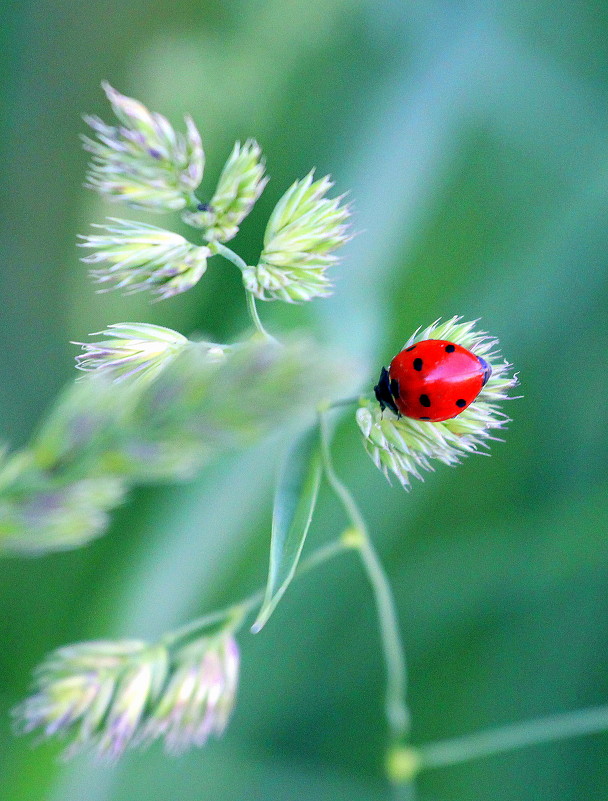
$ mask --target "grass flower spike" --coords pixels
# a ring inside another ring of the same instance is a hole
[[[221,173],[216,190],[209,204],[200,204],[203,208],[194,212],[184,212],[184,219],[188,224],[205,229],[205,237],[210,241],[227,242],[235,236],[243,219],[247,216],[268,182],[268,178],[264,176],[265,165],[261,157],[261,150],[256,141],[249,139],[242,145],[237,141]]]
[[[333,185],[328,176],[313,182],[312,171],[302,181],[296,181],[280,199],[269,220],[264,237],[264,246],[258,265],[249,267],[244,272],[245,287],[258,298],[266,300],[278,299],[289,302],[310,300],[315,297],[324,297],[330,294],[331,285],[325,271],[338,260],[333,251],[348,241],[347,222],[350,212],[348,206],[342,205],[343,195],[329,200],[325,195]]]
[[[161,649],[151,650],[141,641],[96,641],[72,645],[53,652],[37,670],[35,677],[36,691],[14,711],[20,729],[26,733],[40,728],[47,737],[56,734],[73,737],[67,753],[72,754],[94,744],[101,755],[116,759],[129,746],[140,724],[145,707],[154,700],[165,678],[167,667],[166,653]]]
[[[82,261],[90,265],[103,265],[90,270],[91,275],[97,283],[106,285],[106,289],[124,289],[130,292],[150,290],[162,300],[191,289],[200,279],[206,270],[210,250],[204,246],[195,246],[180,235],[148,224],[111,218],[108,225],[94,225],[105,233],[82,236],[81,247],[93,249],[94,253],[84,257]]]
[[[122,323],[111,325],[105,330],[91,336],[104,335],[110,338],[91,343],[72,343],[81,345],[83,352],[76,357],[77,368],[86,371],[100,371],[118,381],[135,376],[152,379],[172,360],[183,347],[189,344],[189,340],[174,330],[150,324],[136,323]]]
[[[119,126],[108,125],[96,116],[86,116],[85,120],[98,139],[83,137],[85,149],[92,154],[87,186],[112,199],[122,201],[131,206],[160,212],[184,208],[203,178],[204,156],[201,138],[191,118],[186,117],[186,135],[178,134],[163,115],[150,112],[141,102],[121,94],[105,82],[103,88],[119,121]]]
[[[184,648],[174,665],[161,699],[152,711],[141,732],[141,742],[147,744],[158,739],[164,739],[166,751],[173,754],[182,753],[193,746],[203,747],[210,735],[220,736],[224,732],[234,706],[238,684],[239,668],[239,649],[233,637],[225,636],[217,640],[200,640]]]
[[[57,551],[67,550],[79,547],[104,533],[109,523],[109,511],[122,502],[127,490],[120,478],[106,475],[100,475],[70,482],[62,486],[53,485],[53,481],[38,477],[37,495],[24,501],[5,497],[0,505],[0,529],[2,533],[2,552],[26,555],[44,554],[50,550]]]
[[[128,749],[148,744],[157,739],[164,739],[167,752],[183,751],[192,746],[202,746],[211,734],[220,735],[225,728],[234,705],[238,681],[239,651],[233,636],[221,634],[211,639],[203,638],[173,651],[160,644],[152,645],[139,641],[95,641],[62,648],[49,655],[36,672],[34,693],[15,709],[14,714],[19,729],[24,733],[40,730],[47,736],[58,735],[70,739],[67,755],[92,749],[102,758],[116,760]]]
[[[417,331],[403,347],[409,347],[416,342],[429,339],[448,340],[460,345],[486,361],[492,367],[491,375],[478,396],[465,410],[453,418],[439,422],[432,422],[397,416],[388,409],[382,410],[376,401],[364,401],[356,414],[358,424],[363,434],[365,447],[375,464],[388,477],[392,472],[404,487],[409,487],[411,476],[422,479],[422,470],[432,470],[434,459],[449,465],[457,464],[463,456],[488,446],[488,440],[495,439],[493,432],[504,427],[510,420],[499,409],[500,402],[509,398],[508,391],[517,385],[517,377],[511,373],[511,365],[500,359],[496,347],[498,342],[483,332],[476,332],[473,322],[461,322],[461,318],[455,317],[443,323],[438,321],[422,331]]]

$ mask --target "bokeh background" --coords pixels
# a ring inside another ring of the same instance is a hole
[[[608,214],[608,6],[605,2],[526,0],[499,3],[384,0],[69,0],[7,0],[0,11],[1,115],[0,432],[11,445],[22,445],[73,372],[73,341],[120,319],[148,321],[228,341],[248,325],[237,272],[213,260],[207,277],[188,295],[150,306],[145,296],[95,295],[75,247],[75,235],[120,208],[106,205],[82,188],[86,158],[78,143],[83,111],[110,117],[99,86],[102,78],[178,123],[190,111],[204,135],[209,192],[235,139],[255,136],[263,146],[272,180],[234,245],[245,258],[255,260],[267,215],[286,186],[313,166],[334,176],[339,191],[351,189],[358,235],[346,248],[334,298],[295,308],[265,303],[260,311],[270,330],[306,326],[368,363],[371,381],[417,326],[453,314],[482,319],[520,371],[523,398],[508,406],[514,421],[490,458],[472,457],[456,470],[441,466],[408,494],[388,486],[363,452],[352,417],[345,416],[337,432],[336,461],[366,513],[396,592],[409,663],[415,743],[607,701],[608,697],[608,507],[606,405]],[[383,668],[369,589],[355,558],[345,557],[294,584],[262,635],[242,637],[243,673],[238,707],[225,739],[174,761],[155,748],[107,769],[82,758],[63,764],[57,746],[12,738],[8,712],[27,692],[32,668],[54,647],[85,638],[156,635],[194,615],[244,595],[264,580],[267,558],[273,477],[280,448],[276,443],[219,459],[188,485],[138,490],[115,515],[108,535],[77,552],[0,563],[0,798],[7,801],[271,801],[390,798],[382,776],[384,729],[381,711]],[[418,784],[420,801],[593,801],[608,796],[607,734],[525,750],[423,775]],[[324,491],[309,544],[329,539],[344,524],[340,511]]]

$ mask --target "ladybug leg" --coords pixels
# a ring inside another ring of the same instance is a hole
[[[485,385],[491,376],[492,372],[491,366],[486,360],[479,356],[477,357],[484,371],[483,382],[482,386],[486,386]]]

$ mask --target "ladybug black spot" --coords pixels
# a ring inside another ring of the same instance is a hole
[[[423,360],[420,358],[415,358],[413,362],[413,366],[416,371],[421,371],[423,366]]]
[[[428,395],[424,394],[423,394],[419,396],[419,400],[420,404],[424,407],[430,407],[431,405],[431,401]]]
[[[412,351],[416,346],[417,345],[413,345],[405,349],[406,351],[407,352]]]
[[[445,347],[445,351],[449,353],[454,352],[455,350],[455,345],[451,344],[450,344]]]
[[[423,416],[419,418],[422,420],[430,420],[430,417],[426,416]]]
[[[466,406],[466,400],[462,399],[458,399],[456,402],[456,405],[461,408],[462,408]]]

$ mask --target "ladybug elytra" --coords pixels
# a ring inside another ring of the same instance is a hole
[[[445,340],[427,339],[409,346],[395,356],[388,369],[382,368],[379,381],[373,390],[382,410],[387,407],[398,416],[405,416],[415,419],[437,422],[456,417],[475,400],[491,375],[491,367],[485,360],[458,344]]]

